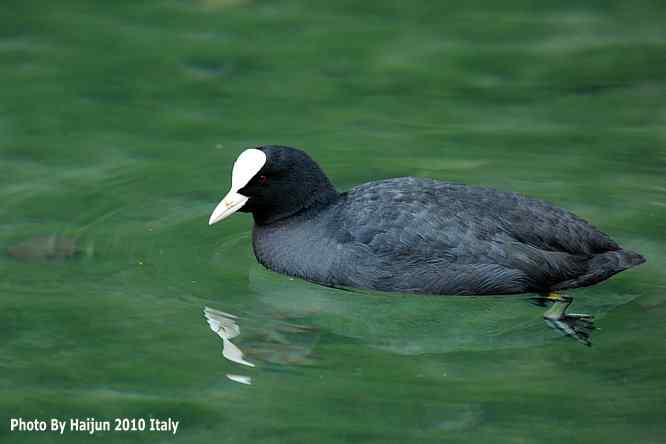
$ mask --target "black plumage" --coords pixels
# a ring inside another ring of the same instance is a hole
[[[257,147],[266,154],[267,162],[256,176],[237,192],[250,198],[241,210],[254,214],[253,245],[256,258],[269,269],[325,285],[414,293],[484,295],[489,294],[542,293],[592,285],[645,261],[641,255],[623,249],[605,234],[568,211],[519,194],[413,177],[396,178],[363,184],[339,194],[317,164],[299,149],[277,146]]]

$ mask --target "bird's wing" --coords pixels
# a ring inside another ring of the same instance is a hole
[[[481,293],[535,291],[584,273],[589,256],[599,252],[617,249],[617,245],[605,235],[572,214],[543,202],[516,194],[423,179],[401,178],[366,184],[351,190],[346,196],[336,222],[338,242],[352,245],[359,257],[353,262],[362,264],[364,258],[371,257],[373,270],[391,270],[383,279],[397,270],[411,269],[412,275],[430,264],[439,270],[446,270],[449,285],[456,292],[470,285]],[[493,287],[501,281],[509,287]],[[376,267],[383,259],[386,267]],[[506,279],[496,279],[501,275],[506,275]],[[435,275],[423,272],[424,277]],[[456,272],[460,276],[458,285]]]
[[[572,213],[539,200],[525,197],[516,193],[508,193],[486,188],[470,187],[424,179],[400,178],[366,184],[351,190],[346,197],[346,204],[340,218],[343,235],[366,245],[378,253],[388,249],[395,252],[395,248],[408,253],[414,249],[431,253],[445,254],[452,259],[462,260],[478,249],[473,246],[501,239],[521,243],[539,250],[577,255],[590,255],[619,249],[618,245],[606,235]],[[458,248],[463,248],[464,254],[457,254]],[[480,249],[484,251],[489,247],[485,246]]]

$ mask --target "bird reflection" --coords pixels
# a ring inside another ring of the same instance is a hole
[[[274,313],[265,318],[255,317],[242,319],[229,313],[204,306],[204,315],[210,328],[222,339],[223,357],[234,363],[250,367],[255,367],[255,362],[267,365],[307,365],[312,363],[311,353],[319,338],[319,329],[312,327],[293,323],[278,313]],[[243,384],[251,384],[253,379],[248,376],[232,374],[227,374],[228,379]],[[240,322],[243,322],[243,333],[241,334]]]
[[[226,374],[227,378],[235,382],[241,383],[242,384],[251,385],[252,381],[252,378],[248,376],[232,374]]]
[[[243,352],[234,344],[230,340],[236,337],[240,334],[240,328],[236,322],[237,317],[227,313],[209,308],[204,306],[204,314],[210,327],[223,341],[223,356],[227,359],[233,362],[251,367],[255,366],[254,364],[245,360]]]
[[[241,314],[237,305],[222,312],[206,307],[205,314],[214,332],[223,338],[224,356],[237,366],[239,360],[246,371],[256,371],[241,362],[249,362],[260,368],[270,367],[274,370],[293,370],[297,367],[321,363],[315,349],[321,336],[327,338],[326,345],[316,349],[323,354],[334,340],[404,356],[442,353],[542,347],[551,343],[558,334],[570,335],[587,346],[594,327],[591,317],[565,312],[571,301],[550,299],[531,301],[538,306],[538,310],[521,297],[415,297],[371,292],[355,293],[320,286],[267,272],[258,264],[249,274],[250,290],[244,296]],[[633,293],[590,290],[589,297],[577,298],[577,311],[594,313],[601,320],[611,311],[634,300],[638,295]]]

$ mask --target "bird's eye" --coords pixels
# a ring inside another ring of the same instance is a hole
[[[261,175],[259,178],[259,183],[262,185],[266,185],[268,181],[268,179],[266,175]]]

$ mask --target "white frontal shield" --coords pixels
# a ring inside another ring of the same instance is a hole
[[[248,197],[238,193],[238,190],[246,186],[255,175],[260,171],[267,161],[266,154],[258,149],[247,149],[240,154],[234,164],[232,172],[232,182],[231,189],[214,210],[209,219],[209,226],[224,219],[239,210],[248,201]]]

